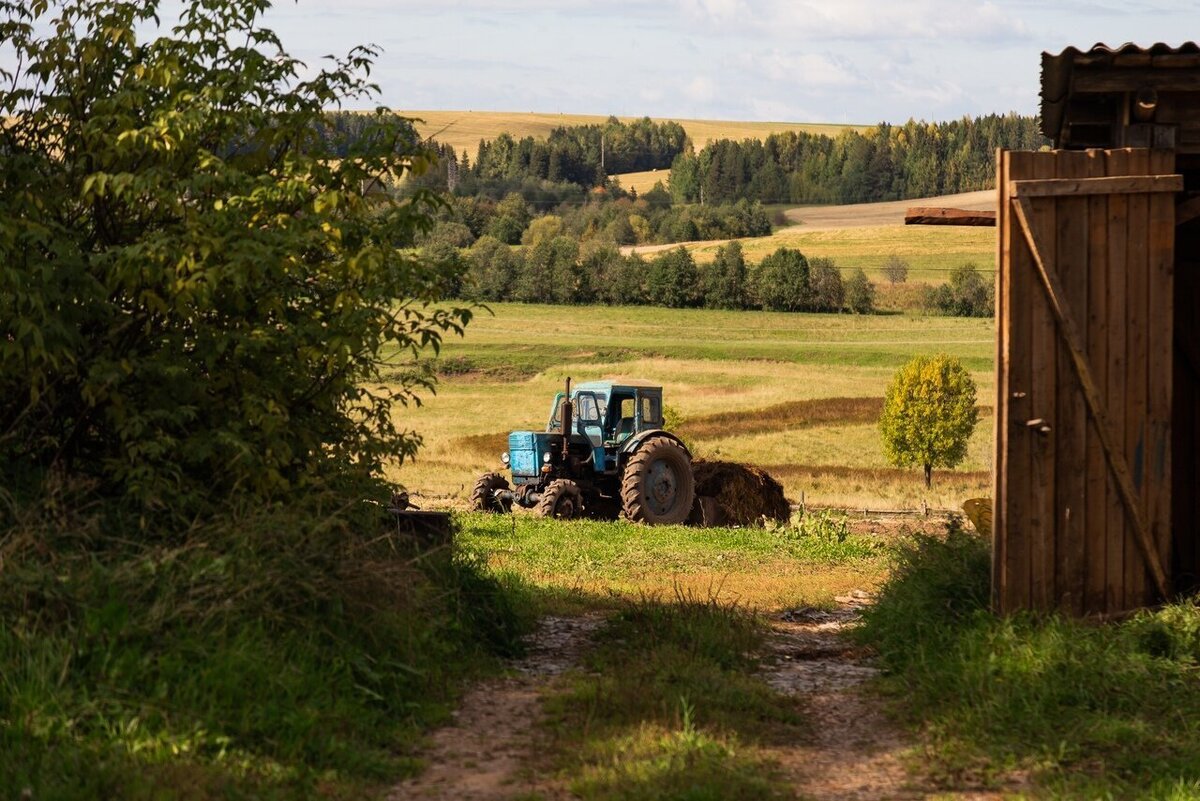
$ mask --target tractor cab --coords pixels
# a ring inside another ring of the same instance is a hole
[[[634,436],[648,430],[661,429],[663,424],[662,403],[662,388],[643,382],[623,382],[599,381],[579,384],[571,394],[572,441],[587,444],[593,452],[592,463],[596,472],[611,472],[618,468],[618,455],[622,446]],[[568,396],[561,392],[555,396],[547,425],[547,432],[561,435],[564,403]]]

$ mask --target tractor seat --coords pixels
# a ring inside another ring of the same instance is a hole
[[[615,435],[615,441],[618,443],[622,442],[634,433],[635,423],[634,418],[628,417],[620,419],[616,428]]]

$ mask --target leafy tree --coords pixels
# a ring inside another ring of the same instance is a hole
[[[711,308],[728,309],[745,309],[748,304],[748,290],[747,269],[740,242],[733,241],[719,248],[713,261],[706,269],[704,275],[704,295],[705,305]]]
[[[463,248],[470,247],[476,238],[467,225],[457,222],[443,220],[438,222],[429,232],[420,237],[419,241],[426,246],[435,244],[444,245],[456,248]]]
[[[840,312],[845,306],[845,289],[840,271],[832,260],[827,258],[815,258],[810,262],[811,272],[811,288],[812,298],[808,310],[824,312]]]
[[[811,305],[812,299],[809,262],[799,250],[782,247],[762,260],[753,274],[754,292],[759,303],[765,309],[775,311],[805,311]]]
[[[520,243],[522,234],[529,224],[531,217],[528,207],[523,197],[518,193],[509,193],[496,205],[495,213],[483,232],[505,243],[511,245]]]
[[[898,256],[892,253],[885,261],[882,268],[882,272],[889,282],[893,285],[906,282],[909,271],[909,264]]]
[[[916,357],[897,372],[887,391],[880,424],[886,455],[892,463],[901,467],[919,465],[923,467],[926,488],[931,485],[933,467],[953,468],[963,461],[978,418],[975,383],[957,359],[946,355],[937,355],[932,357]]]
[[[861,268],[856,268],[844,282],[844,300],[846,309],[857,314],[871,314],[874,310],[875,287]]]
[[[697,305],[699,298],[699,277],[696,265],[689,251],[682,247],[678,247],[660,254],[650,263],[647,279],[647,289],[650,302],[667,307],[679,308]]]
[[[470,299],[486,301],[501,301],[511,299],[521,262],[519,255],[509,246],[490,236],[484,236],[475,242],[467,253],[468,271],[463,294]]]
[[[563,233],[563,220],[555,215],[544,215],[533,220],[521,236],[521,244],[536,247],[544,241],[552,239]]]
[[[55,470],[90,477],[107,493],[184,514],[234,490],[270,498],[414,454],[420,439],[399,427],[394,411],[432,381],[421,370],[403,370],[383,389],[380,371],[384,351],[412,357],[469,321],[470,311],[437,305],[456,277],[412,255],[416,236],[429,228],[438,201],[424,190],[398,201],[387,188],[390,181],[428,168],[432,159],[407,121],[382,109],[369,116],[341,159],[328,157],[340,144],[322,109],[368,98],[377,90],[362,77],[376,53],[359,47],[314,74],[285,53],[276,35],[260,26],[264,0],[191,0],[170,32],[155,27],[160,3],[95,2],[90,0],[1,1],[0,36],[17,67],[0,84],[0,181],[0,471],[9,487]]]

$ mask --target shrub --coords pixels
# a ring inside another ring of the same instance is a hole
[[[0,222],[0,470],[8,484],[55,469],[87,476],[140,505],[184,514],[234,490],[273,499],[345,470],[372,472],[388,460],[412,456],[420,438],[398,426],[393,412],[431,384],[429,375],[407,370],[398,385],[377,381],[384,351],[411,356],[467,323],[470,311],[429,304],[453,289],[457,276],[413,256],[410,247],[440,202],[423,189],[400,201],[377,178],[421,172],[432,160],[407,121],[383,110],[374,113],[343,159],[326,158],[338,133],[329,130],[323,107],[368,98],[373,88],[362,76],[375,51],[361,48],[310,75],[257,20],[264,5],[256,0],[197,0],[185,6],[180,26],[150,42],[138,41],[141,28],[153,25],[157,4],[61,2],[3,4],[0,34],[18,72],[0,88]]]
[[[984,280],[975,264],[969,263],[953,269],[948,283],[928,289],[925,299],[926,309],[953,316],[968,317],[989,317],[994,315],[994,285]]]
[[[909,267],[908,263],[894,254],[886,259],[882,267],[882,271],[886,279],[893,285],[906,282],[908,277]]]
[[[844,282],[845,296],[845,306],[849,311],[859,314],[869,314],[874,311],[875,289],[874,284],[869,281],[865,273],[861,268],[856,268]]]

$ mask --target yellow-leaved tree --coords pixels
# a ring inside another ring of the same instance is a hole
[[[978,420],[976,384],[958,359],[943,354],[915,357],[897,372],[887,391],[880,423],[886,453],[890,462],[901,467],[918,465],[923,468],[926,487],[930,486],[934,467],[954,468],[964,460],[969,440]]]

